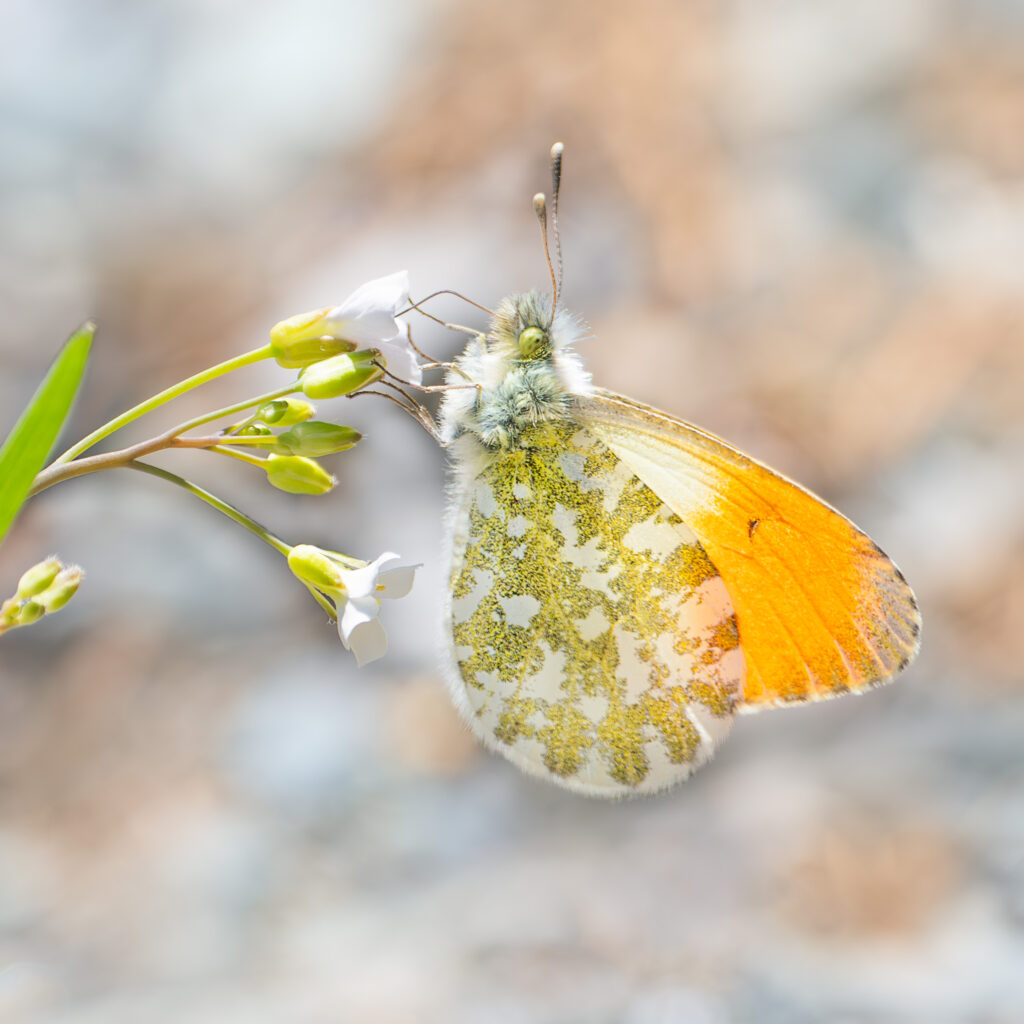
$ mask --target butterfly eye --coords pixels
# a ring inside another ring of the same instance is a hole
[[[551,349],[549,337],[545,330],[539,327],[530,327],[522,331],[518,337],[518,346],[521,354],[524,358],[531,359],[541,358],[547,355]]]

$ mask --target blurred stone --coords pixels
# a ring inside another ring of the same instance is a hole
[[[624,1024],[719,1024],[727,1019],[715,1001],[690,989],[662,984],[653,986],[632,1000],[623,1017]]]
[[[34,961],[14,959],[6,961],[0,972],[0,1018],[8,1024],[27,1024],[42,1019],[41,1015],[48,1007],[52,1009],[62,995],[62,987],[51,965]]]
[[[479,743],[457,714],[447,693],[443,680],[435,676],[404,680],[390,688],[383,714],[388,756],[396,763],[417,774],[444,776],[463,774],[479,759],[481,752]]]
[[[784,884],[783,913],[797,926],[813,934],[836,939],[870,942],[877,937],[901,937],[905,942],[927,929],[962,884],[963,864],[949,837],[938,831],[865,814],[825,825],[809,842],[809,848],[796,859]]]
[[[379,703],[372,694],[339,678],[339,667],[355,675],[353,659],[338,643],[335,653],[284,662],[254,681],[226,724],[222,758],[225,774],[245,793],[265,802],[278,813],[309,820],[355,798],[360,791],[375,787],[378,744],[375,708]]]

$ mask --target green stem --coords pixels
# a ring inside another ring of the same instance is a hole
[[[266,459],[244,452],[238,451],[233,448],[222,445],[215,445],[206,450],[231,457],[266,470]]]
[[[175,474],[147,463],[134,461],[127,464],[126,468],[149,474],[172,483],[184,489],[248,530],[287,558],[292,547],[246,515],[202,488]],[[326,597],[313,587],[302,581],[317,602],[332,621],[336,621],[336,611]]]
[[[271,346],[267,345],[207,369],[176,384],[128,410],[99,428],[77,443],[56,459],[53,465],[66,464],[111,434],[163,404],[205,383],[232,371],[268,358]]]
[[[241,512],[209,492],[182,477],[161,468],[142,462],[134,461],[127,464],[126,468],[149,474],[165,480],[182,488],[200,499],[249,531],[286,557],[292,547]]]
[[[30,497],[64,480],[108,469],[121,467],[141,457],[169,448],[203,448],[223,454],[234,454],[238,458],[264,468],[262,459],[235,453],[224,445],[242,444],[246,446],[265,449],[278,442],[275,435],[262,435],[237,439],[231,435],[183,438],[177,435],[182,428],[176,427],[155,438],[147,440],[117,451],[77,458],[66,464],[53,463],[37,475],[29,492]],[[211,417],[216,418],[225,413],[220,410]],[[266,396],[254,400],[262,403]]]
[[[301,389],[296,382],[285,387],[274,390],[263,395],[234,404],[197,417],[171,429],[168,433],[175,435],[182,434],[196,427],[250,408],[289,395]]]
[[[279,437],[273,434],[263,435],[249,435],[218,434],[207,436],[174,437],[170,440],[168,447],[212,449],[229,446],[250,447],[260,449],[265,449],[279,443]]]
[[[236,435],[258,421],[258,410],[241,422],[227,428],[225,428],[225,432],[230,435]]]

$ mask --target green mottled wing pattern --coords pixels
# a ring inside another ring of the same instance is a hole
[[[456,521],[450,609],[451,653],[462,694],[456,694],[475,731],[491,746],[525,769],[582,792],[605,796],[658,790],[685,778],[708,757],[729,726],[743,685],[744,665],[732,606],[724,584],[694,534],[597,436],[573,421],[561,419],[526,428],[516,448],[499,452],[465,487]]]

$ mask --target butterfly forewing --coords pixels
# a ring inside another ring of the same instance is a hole
[[[828,697],[888,682],[917,652],[920,618],[912,591],[897,568],[866,535],[814,495],[706,432],[621,396],[601,391],[578,400],[580,419],[691,528],[721,575],[732,601],[747,667],[742,710],[754,710],[770,704]]]
[[[727,731],[744,683],[744,660],[731,598],[712,560],[688,526],[636,473],[593,433],[567,417],[528,428],[518,447],[495,454],[476,475],[465,473],[457,501],[449,619],[456,700],[481,738],[523,768],[578,790],[599,795],[652,791],[679,781],[708,758],[717,740]]]

